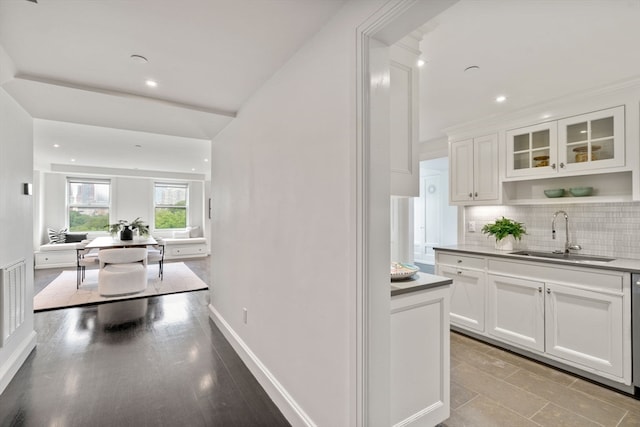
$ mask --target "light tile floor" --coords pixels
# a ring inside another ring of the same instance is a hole
[[[489,345],[455,332],[451,332],[451,417],[441,425],[448,427],[461,427],[572,426],[586,427],[593,426],[617,426],[621,427],[640,426],[640,401],[628,396],[597,385],[572,375]]]

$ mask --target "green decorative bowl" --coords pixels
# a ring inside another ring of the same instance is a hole
[[[565,190],[561,188],[562,189],[552,189],[544,190],[544,193],[546,197],[551,198],[563,197],[564,196],[564,192]]]
[[[573,196],[577,197],[581,197],[588,196],[592,195],[593,189],[593,187],[577,187],[573,188],[570,188],[569,191]]]

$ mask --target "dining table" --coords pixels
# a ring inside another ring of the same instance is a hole
[[[101,249],[114,248],[137,247],[144,247],[152,245],[157,245],[158,243],[152,236],[137,236],[130,240],[122,240],[118,238],[110,236],[104,236],[102,237],[97,237],[90,242],[85,247],[85,249]]]

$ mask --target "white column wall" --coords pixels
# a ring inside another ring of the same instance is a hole
[[[33,265],[32,243],[33,239],[32,217],[33,213],[33,196],[22,194],[23,183],[33,183],[33,120],[4,90],[0,89],[0,237],[0,268],[25,258],[27,266]],[[23,362],[35,345],[34,319],[32,299],[33,291],[33,269],[26,268],[26,285],[25,320],[0,349],[0,393],[4,390]],[[0,69],[4,68],[4,63],[0,61]]]
[[[355,27],[384,2],[380,1],[349,2],[270,79],[245,105],[236,118],[212,143],[212,192],[213,196],[211,302],[213,317],[220,316],[237,339],[259,360],[260,369],[268,372],[290,399],[286,404],[295,406],[307,416],[305,423],[326,426],[353,426],[354,387],[355,271],[356,229],[355,225],[356,175],[355,140]],[[247,323],[243,321],[243,308],[247,310]]]

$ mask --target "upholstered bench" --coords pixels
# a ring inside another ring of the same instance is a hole
[[[49,242],[40,246],[34,254],[34,264],[35,269],[52,268],[73,267],[77,265],[77,254],[76,250],[80,248],[89,241],[85,232],[69,232],[65,229],[57,230],[48,228]]]
[[[51,268],[72,267],[76,266],[77,260],[77,253],[78,243],[58,243],[54,244],[48,243],[40,246],[39,251],[35,252],[34,257],[36,269]]]
[[[164,247],[165,252],[164,257],[165,260],[203,257],[207,257],[207,240],[203,237],[191,237],[187,238],[163,238],[159,240],[159,243],[164,244],[165,248]]]

